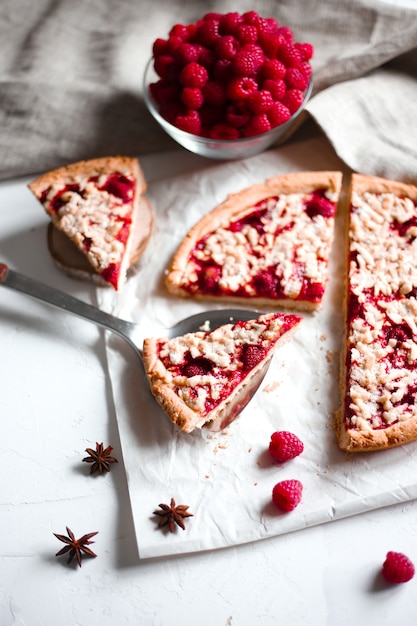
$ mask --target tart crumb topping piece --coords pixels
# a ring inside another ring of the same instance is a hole
[[[338,435],[341,448],[352,451],[377,450],[400,445],[417,439],[417,246],[417,187],[373,177],[353,175],[350,201],[348,239],[348,277],[346,293],[346,348],[342,356],[342,396],[345,405],[339,416]]]
[[[204,331],[189,333],[172,339],[162,338],[145,338],[143,352],[145,368],[151,391],[172,422],[186,433],[202,427],[214,430],[222,430],[238,415],[250,399],[265,375],[269,363],[277,347],[292,336],[302,319],[299,315],[278,313],[260,315],[257,319],[226,324],[210,332]]]

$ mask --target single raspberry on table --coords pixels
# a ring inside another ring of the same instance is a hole
[[[399,552],[389,551],[383,564],[382,569],[382,573],[386,581],[392,584],[408,582],[412,579],[415,573],[415,567],[411,560],[405,555]]]
[[[272,493],[272,499],[274,504],[280,509],[285,512],[289,512],[295,509],[301,501],[302,497],[303,487],[302,483],[296,479],[289,479],[278,482],[274,487]]]
[[[272,434],[269,446],[269,451],[272,458],[280,463],[288,461],[300,455],[304,449],[304,444],[294,433],[287,431],[277,431]]]

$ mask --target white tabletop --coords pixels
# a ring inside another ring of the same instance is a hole
[[[388,549],[404,552],[417,564],[417,504],[413,501],[380,509],[292,533],[226,549],[161,559],[139,560],[116,417],[106,365],[106,355],[102,331],[88,323],[5,288],[0,289],[0,441],[2,477],[0,491],[0,626],[112,625],[177,626],[185,624],[205,626],[350,625],[415,624],[417,608],[416,580],[389,588],[381,582],[380,569]],[[0,184],[0,260],[10,267],[94,304],[97,295],[93,286],[69,279],[53,266],[45,245],[45,230],[48,220],[26,187],[27,178]],[[140,159],[148,182],[205,165],[209,162],[183,152],[147,157]],[[65,534],[66,525],[78,536],[98,530],[93,548],[98,558],[85,560],[81,569],[54,555],[62,546],[52,533]],[[87,464],[81,462],[87,447],[94,447],[96,441],[111,445],[119,461],[106,476],[89,476]]]

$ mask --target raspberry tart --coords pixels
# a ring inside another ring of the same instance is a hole
[[[200,299],[206,298],[236,302],[251,300],[251,305],[269,305],[301,310],[315,310],[321,304],[328,279],[328,265],[334,234],[335,216],[341,188],[342,174],[338,172],[303,172],[277,176],[228,197],[223,203],[207,214],[192,228],[176,251],[166,276],[166,287],[175,295]]]
[[[89,278],[102,285],[109,285],[119,291],[125,282],[128,270],[132,268],[148,244],[153,228],[153,209],[143,194],[146,188],[145,180],[137,159],[121,156],[116,156],[79,162],[45,173],[29,184],[29,188],[41,203],[51,219],[48,231],[48,246],[53,259],[61,269],[78,278]]]
[[[348,237],[348,276],[346,292],[346,341],[342,356],[341,386],[344,405],[338,416],[338,440],[341,448],[353,452],[379,450],[398,446],[417,439],[417,282],[416,259],[417,231],[417,187],[374,177],[353,175],[351,184]]]
[[[197,428],[218,431],[226,427],[236,418],[252,396],[265,374],[276,348],[290,339],[303,318],[295,314],[273,313],[260,315],[257,319],[226,324],[210,332],[204,330],[170,339],[164,338],[145,338],[143,352],[145,369],[152,393],[171,421],[182,431],[189,433]]]

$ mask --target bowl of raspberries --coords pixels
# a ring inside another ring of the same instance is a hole
[[[309,43],[296,42],[291,28],[280,25],[276,19],[261,17],[255,10],[244,13],[208,13],[195,23],[173,25],[166,38],[157,38],[153,44],[153,54],[147,65],[144,76],[143,95],[149,111],[164,130],[179,144],[190,151],[213,159],[235,159],[248,157],[259,153],[279,142],[289,135],[311,94],[313,46]]]

